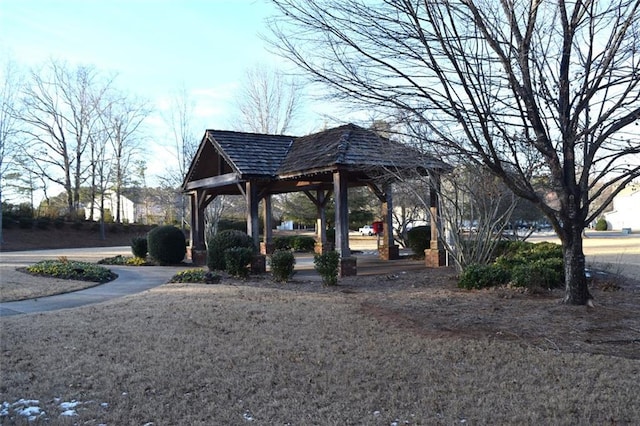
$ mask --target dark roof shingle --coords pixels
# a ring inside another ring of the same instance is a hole
[[[292,136],[274,135],[269,135],[217,130],[206,130],[207,137],[224,157],[226,161],[236,169],[241,175],[254,175],[275,176],[280,165],[284,160],[294,139]]]

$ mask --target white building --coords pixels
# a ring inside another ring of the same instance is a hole
[[[122,223],[134,223],[138,222],[138,215],[135,214],[137,210],[136,205],[133,201],[122,195],[120,195],[120,218]],[[104,209],[109,211],[113,219],[117,218],[116,209],[118,208],[117,203],[116,192],[106,192],[104,200]],[[100,220],[100,200],[98,197],[93,204],[93,210],[94,220]],[[90,206],[85,207],[85,219],[89,220],[90,214]]]
[[[608,225],[608,229],[615,230],[621,230],[629,227],[633,231],[640,231],[640,203],[640,183],[632,183],[622,190],[612,201],[613,210],[604,214],[605,219]]]

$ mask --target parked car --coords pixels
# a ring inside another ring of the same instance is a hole
[[[357,231],[362,235],[365,235],[370,236],[374,235],[374,230],[372,226],[370,225],[366,225],[362,227]]]

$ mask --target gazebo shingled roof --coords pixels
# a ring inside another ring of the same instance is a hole
[[[331,171],[338,167],[351,170],[371,170],[377,168],[446,168],[445,164],[438,160],[428,157],[413,148],[380,136],[374,132],[352,124],[348,124],[302,137],[272,135],[216,130],[207,130],[192,164],[184,180],[183,189],[187,190],[187,184],[192,181],[233,171],[238,174],[239,179],[252,177],[276,180],[287,179]],[[210,157],[216,154],[223,158],[229,169],[224,171],[224,164],[218,171],[212,166]]]

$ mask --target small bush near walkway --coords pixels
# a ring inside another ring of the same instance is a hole
[[[207,265],[210,270],[226,270],[226,260],[225,251],[232,248],[243,247],[251,249],[253,254],[257,251],[253,243],[253,239],[244,232],[236,230],[225,230],[218,233],[211,238],[208,243],[207,258]]]
[[[296,262],[295,257],[291,251],[287,250],[277,250],[269,257],[269,263],[274,281],[279,282],[287,282],[294,275],[294,266]]]
[[[338,280],[339,264],[340,259],[338,251],[330,251],[323,254],[316,254],[314,257],[314,268],[321,276],[324,285],[332,286],[337,285]]]

